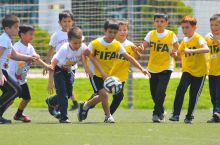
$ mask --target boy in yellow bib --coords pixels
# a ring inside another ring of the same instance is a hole
[[[207,66],[206,62],[205,53],[209,52],[209,49],[207,45],[205,40],[199,34],[195,32],[196,30],[196,25],[197,21],[194,17],[188,16],[186,16],[182,19],[181,24],[182,30],[185,36],[182,41],[178,49],[178,54],[180,55],[182,64],[182,75],[177,89],[173,107],[173,114],[171,118],[169,119],[172,121],[179,121],[179,117],[181,110],[185,94],[189,85],[190,85],[189,98],[189,102],[188,111],[186,116],[184,122],[188,124],[192,123],[192,119],[194,118],[193,113],[197,102],[203,87],[203,86],[207,72]]]
[[[154,108],[152,120],[154,122],[165,122],[164,108],[163,104],[165,99],[167,86],[170,79],[171,74],[174,68],[174,64],[173,59],[171,55],[173,51],[177,49],[179,45],[178,40],[174,32],[173,32],[169,30],[165,29],[167,27],[168,23],[168,18],[167,14],[159,13],[154,15],[154,26],[156,29],[149,32],[146,36],[144,40],[143,45],[145,49],[148,48],[150,49],[150,54],[148,64],[148,69],[151,74],[150,83],[150,87],[151,95],[153,99],[154,103]]]
[[[220,88],[219,90],[220,82],[220,50],[219,52],[220,46],[220,14],[214,14],[210,19],[210,24],[211,32],[206,35],[205,40],[206,40],[209,47],[210,52],[209,55],[210,56],[209,61],[209,87],[211,99],[211,101],[213,105],[213,116],[210,120],[206,121],[209,123],[213,123],[220,122]]]

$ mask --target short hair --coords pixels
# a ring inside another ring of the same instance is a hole
[[[13,26],[15,24],[20,22],[19,18],[17,16],[13,15],[9,15],[11,14],[7,15],[2,19],[2,26],[4,30],[6,27],[10,27],[9,28]]]
[[[129,21],[126,19],[119,19],[118,22],[119,26],[127,26],[128,29],[129,27]]]
[[[104,30],[111,29],[113,29],[118,30],[119,28],[119,24],[117,20],[113,19],[109,19],[105,21],[104,26]]]
[[[59,21],[60,21],[65,18],[70,17],[74,22],[74,15],[71,11],[67,10],[65,10],[60,13],[59,14]]]
[[[188,23],[193,26],[196,26],[197,22],[196,18],[192,16],[187,16],[183,17],[183,19],[181,20],[181,24],[184,23]]]
[[[162,18],[166,20],[167,22],[168,20],[168,15],[165,13],[156,13],[154,16],[154,20],[157,18]]]
[[[19,28],[19,32],[18,33],[19,37],[21,37],[21,33],[25,33],[29,31],[34,31],[35,30],[34,26],[25,24],[21,25]]]
[[[68,32],[68,40],[77,39],[82,39],[82,34],[83,36],[81,29],[78,27],[75,26],[71,28]]]
[[[219,23],[220,21],[220,14],[215,14],[211,16],[210,21],[217,20]]]

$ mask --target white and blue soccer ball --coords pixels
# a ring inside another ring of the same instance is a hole
[[[122,84],[120,80],[118,80],[120,79],[114,76],[109,76],[111,77],[107,77],[104,81],[104,88],[105,88],[107,92],[112,93],[114,95],[118,93],[122,90]]]

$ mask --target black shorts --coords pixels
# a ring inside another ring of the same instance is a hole
[[[21,98],[25,100],[30,100],[31,98],[29,88],[27,83],[26,83],[22,85],[20,85],[22,89],[22,91],[20,97]]]
[[[103,86],[104,82],[103,78],[99,77],[98,77],[94,75],[95,76],[90,77],[90,82],[93,88],[94,92],[94,93],[98,93],[98,91],[104,88]]]

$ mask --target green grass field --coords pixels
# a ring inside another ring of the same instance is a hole
[[[89,112],[88,118],[85,122],[81,123],[78,122],[76,116],[76,112],[69,112],[70,119],[73,124],[59,124],[58,121],[49,115],[46,109],[28,109],[25,113],[31,116],[32,123],[28,123],[14,122],[10,125],[0,125],[0,145],[219,145],[220,143],[219,133],[220,129],[220,124],[209,124],[205,123],[210,116],[210,110],[200,110],[196,111],[194,123],[190,125],[183,123],[185,113],[185,109],[182,113],[180,122],[176,123],[168,121],[160,124],[151,122],[151,116],[152,110],[135,109],[133,110],[120,109],[115,113],[114,117],[117,122],[114,124],[107,124],[103,123],[104,116],[102,109],[94,109]],[[6,112],[5,117],[12,118],[16,110],[14,109],[10,109]],[[170,110],[168,110],[168,116],[170,116]]]
[[[151,109],[153,108],[153,104],[150,93],[148,79],[140,78],[142,79],[134,79],[133,85],[134,107],[135,108],[146,108]],[[29,105],[30,108],[37,107],[37,108],[46,107],[45,98],[50,95],[46,91],[47,85],[47,79],[42,79],[36,78],[38,79],[28,79],[29,86],[31,91],[32,99]],[[74,88],[75,92],[74,93],[78,100],[84,101],[89,98],[93,91],[88,78],[81,78],[75,80]],[[179,82],[179,78],[174,78],[170,80],[169,85],[167,89],[167,94],[165,102],[165,107],[169,109],[173,108],[172,107],[176,89]],[[208,87],[208,80],[206,80],[204,87],[198,102],[197,108],[199,108],[206,109],[211,108],[211,104],[209,92]],[[127,86],[125,86],[125,97],[123,101],[122,102],[121,107],[126,108],[127,106]],[[184,103],[183,108],[187,108],[188,104],[188,97],[189,99],[188,92],[186,94]],[[19,99],[16,99],[15,104],[14,102],[14,107],[18,105]],[[113,97],[109,97],[110,99]]]

